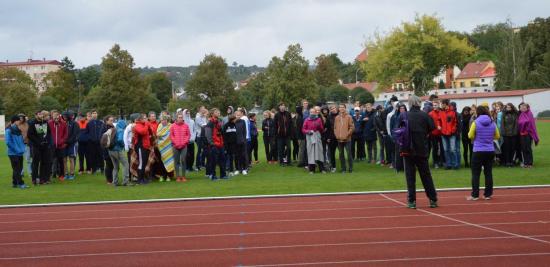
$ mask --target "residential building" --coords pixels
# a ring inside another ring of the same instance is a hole
[[[45,58],[42,60],[34,60],[30,59],[24,62],[10,62],[8,61],[4,62],[0,62],[0,68],[4,68],[13,67],[25,72],[34,81],[37,88],[39,92],[43,92],[47,88],[47,83],[43,80],[46,75],[51,72],[55,72],[61,68],[61,62],[54,60],[46,60]]]
[[[485,61],[481,62],[471,62],[466,65],[459,75],[455,77],[454,84],[454,88],[484,87],[494,87],[496,79],[496,72],[494,63],[491,61]]]

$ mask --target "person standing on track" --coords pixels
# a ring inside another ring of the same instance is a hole
[[[479,196],[479,192],[480,174],[483,167],[485,177],[485,182],[484,199],[489,200],[491,199],[493,192],[493,177],[492,170],[495,153],[495,148],[492,140],[497,140],[501,137],[498,128],[489,115],[489,110],[483,106],[478,106],[476,112],[478,117],[471,126],[468,135],[471,140],[473,140],[473,153],[471,162],[472,182],[472,189],[471,196],[467,197],[467,200],[478,200]]]
[[[430,201],[430,207],[434,208],[438,207],[437,200],[437,193],[433,181],[428,162],[429,154],[429,135],[435,128],[433,120],[428,114],[420,110],[421,99],[414,95],[409,98],[409,106],[411,107],[409,112],[404,112],[400,120],[403,124],[403,120],[407,120],[410,142],[409,147],[405,148],[401,147],[396,153],[403,154],[405,174],[407,184],[408,198],[408,208],[416,209],[416,170],[418,169],[423,186],[425,190],[426,194]]]

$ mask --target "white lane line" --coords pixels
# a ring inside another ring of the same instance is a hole
[[[323,243],[307,244],[285,245],[265,246],[243,247],[204,248],[194,249],[163,250],[155,251],[139,251],[117,252],[95,253],[72,254],[52,255],[27,256],[17,257],[2,257],[0,260],[12,260],[35,259],[60,258],[69,257],[78,257],[101,256],[123,255],[146,254],[169,253],[201,252],[222,251],[226,251],[237,250],[241,251],[250,250],[259,250],[282,249],[297,248],[332,247],[355,246],[391,244],[400,244],[430,242],[446,242],[476,240],[501,239],[515,239],[521,237],[509,236],[502,236],[498,237],[484,237],[437,239],[406,240],[390,241],[355,242],[339,243]]]
[[[257,214],[280,213],[294,213],[313,212],[336,211],[363,210],[380,209],[401,209],[401,206],[375,206],[373,207],[336,208],[324,209],[308,209],[286,210],[277,210],[251,211],[229,212],[207,213],[176,214],[143,215],[129,216],[101,217],[86,217],[74,218],[54,219],[32,220],[8,221],[0,222],[0,225],[30,223],[53,222],[78,221],[101,220],[137,219],[175,217],[188,217],[209,216],[232,215],[250,215]],[[532,201],[510,202],[486,202],[474,203],[470,202],[466,203],[450,204],[445,206],[474,206],[477,204],[480,206],[506,205],[521,204],[550,203],[550,199],[546,201]]]
[[[265,220],[247,221],[206,222],[198,223],[165,224],[149,225],[139,225],[117,226],[93,227],[71,228],[58,228],[44,229],[20,230],[0,231],[0,234],[26,233],[39,232],[62,231],[72,231],[95,230],[118,229],[143,228],[169,227],[182,226],[196,226],[219,225],[244,224],[291,222],[323,221],[361,220],[371,219],[392,218],[417,217],[426,217],[431,215],[425,214],[409,214],[405,215],[401,214],[399,215],[369,216],[343,217],[314,218],[294,219]],[[528,210],[526,211],[520,210],[518,211],[479,212],[448,213],[444,215],[468,215],[491,214],[512,214],[550,212],[550,210]]]
[[[79,210],[57,211],[32,212],[10,213],[0,213],[0,216],[10,216],[33,215],[58,214],[77,213],[87,213],[108,212],[131,211],[163,210],[176,209],[186,210],[187,209],[211,209],[220,208],[241,207],[268,206],[288,205],[319,204],[344,203],[351,203],[356,202],[360,203],[381,202],[385,202],[385,200],[377,199],[370,199],[366,200],[358,199],[352,199],[348,200],[317,201],[291,202],[260,203],[226,204],[228,205],[215,205],[193,206],[174,206],[162,207],[140,208],[132,208],[116,207],[119,205],[132,205],[134,206],[147,203],[127,203],[129,204],[120,203],[110,204],[114,206],[112,209],[99,209]],[[550,193],[536,193],[532,194],[506,194],[498,195],[498,197],[530,196],[543,195],[550,195]],[[443,196],[439,199],[464,199],[464,196]],[[493,202],[494,203],[484,203],[484,205],[498,204]],[[38,207],[41,208],[49,208],[47,207]],[[455,204],[447,204],[450,205],[457,205]],[[65,206],[60,208],[66,208]]]
[[[229,233],[225,234],[206,234],[184,235],[158,236],[130,237],[96,239],[57,240],[45,241],[9,242],[11,243],[0,243],[0,246],[30,245],[43,244],[81,243],[122,241],[137,240],[160,239],[206,238],[234,236],[242,236],[242,233]],[[273,235],[296,234],[322,233],[327,232],[352,232],[373,231],[377,231],[413,229],[423,229],[453,227],[465,227],[468,225],[460,224],[445,224],[443,225],[426,225],[412,226],[390,227],[353,228],[333,229],[302,230],[288,231],[249,232],[244,233],[246,236],[259,235]],[[547,222],[536,221],[531,222],[498,223],[480,224],[483,225],[513,225],[536,224],[544,224]],[[550,235],[537,235],[537,237],[550,237]]]
[[[446,216],[442,214],[435,213],[424,209],[417,209],[417,210],[437,217],[456,222],[465,224],[471,226],[487,230],[504,234],[513,236],[530,240],[535,241],[549,245],[550,245],[550,241],[548,241],[541,239],[534,238],[527,236],[518,234],[489,227],[461,220]],[[379,194],[383,197],[391,201],[403,205],[401,206],[406,206],[406,204],[398,200],[392,198],[383,194]]]
[[[540,253],[527,253],[505,254],[470,255],[452,256],[430,257],[402,258],[384,259],[359,260],[347,261],[336,261],[314,262],[286,263],[272,264],[250,265],[238,265],[244,267],[259,267],[282,266],[297,266],[320,265],[330,265],[353,264],[370,263],[393,262],[420,261],[448,260],[451,259],[468,259],[491,258],[500,258],[517,257],[540,256],[549,256],[550,252],[544,252]]]
[[[149,203],[173,202],[182,201],[199,201],[222,200],[248,200],[274,198],[290,198],[313,197],[347,196],[384,194],[393,193],[406,193],[406,190],[381,190],[377,191],[366,191],[344,192],[316,193],[283,194],[267,195],[230,196],[214,197],[175,198],[163,199],[130,200],[99,201],[79,202],[55,203],[27,204],[0,205],[0,209],[5,208],[21,208],[44,207],[70,206],[81,205],[92,205],[115,204]],[[518,186],[495,186],[494,189],[522,189],[526,190],[533,189],[544,189],[550,187],[550,185],[520,185]],[[464,188],[446,188],[438,189],[438,192],[445,192],[464,191],[471,190],[471,188],[462,187]],[[417,190],[417,192],[423,192],[423,190]]]

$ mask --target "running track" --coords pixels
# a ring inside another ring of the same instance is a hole
[[[528,189],[497,189],[494,200],[469,202],[464,199],[468,192],[462,191],[440,192],[440,207],[436,209],[426,208],[428,202],[422,192],[418,194],[418,211],[404,208],[405,193],[397,193],[306,197],[268,198],[128,204],[85,205],[0,209],[0,266],[248,266],[252,265],[271,266],[323,265],[356,266],[550,266],[550,188],[532,188]]]

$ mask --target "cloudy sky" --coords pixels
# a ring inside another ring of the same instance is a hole
[[[49,1],[11,0],[0,0],[0,60],[19,61],[25,60],[32,54],[34,59],[60,59],[66,55],[79,67],[100,63],[102,57],[114,43],[118,43],[133,55],[137,66],[185,66],[198,64],[205,54],[215,53],[223,56],[230,65],[234,60],[240,64],[266,66],[273,55],[281,56],[289,44],[298,42],[303,46],[305,57],[312,61],[318,54],[337,52],[344,61],[352,61],[361,50],[366,39],[376,31],[383,32],[414,18],[415,14],[436,14],[443,19],[444,26],[449,30],[470,31],[478,24],[501,22],[509,18],[517,25],[523,25],[536,17],[550,17],[550,1],[519,0],[387,0],[336,0],[332,1],[296,0],[233,0],[229,1],[199,0],[194,1],[184,0],[53,0]]]

